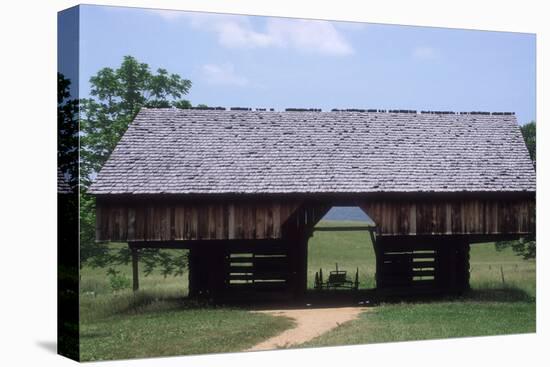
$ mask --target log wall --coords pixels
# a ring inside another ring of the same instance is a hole
[[[96,239],[100,241],[167,241],[252,239],[279,239],[285,237],[308,237],[314,226],[333,204],[329,201],[281,200],[199,202],[165,201],[121,202],[98,199],[96,211]],[[521,199],[407,200],[386,200],[366,200],[352,203],[361,207],[375,222],[381,235],[502,235],[508,234],[523,235],[535,232],[535,199]]]
[[[296,210],[300,204],[296,201],[284,202],[271,201],[254,203],[248,202],[206,203],[197,202],[168,204],[163,202],[135,203],[98,202],[96,209],[96,239],[100,241],[157,241],[235,239],[276,239],[281,237],[281,230],[282,226]]]
[[[535,199],[502,200],[490,199],[486,200],[478,199],[470,199],[468,200],[435,200],[413,201],[369,201],[359,206],[376,222],[379,234],[388,235],[401,235],[482,234],[526,234],[535,232]]]

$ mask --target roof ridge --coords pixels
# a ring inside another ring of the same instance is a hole
[[[398,113],[403,114],[425,114],[448,115],[481,115],[504,116],[511,116],[515,115],[515,112],[503,111],[496,111],[492,112],[488,111],[462,111],[440,110],[425,110],[395,109],[376,109],[350,108],[342,109],[334,108],[330,110],[324,111],[320,108],[287,108],[277,111],[273,108],[257,107],[227,107],[217,106],[213,107],[205,106],[194,106],[196,107],[182,108],[176,108],[172,107],[164,108],[156,108],[142,107],[143,110],[169,110],[173,111],[182,110],[205,111],[217,111],[240,112],[274,112],[278,113],[287,112],[308,112],[331,113],[344,113],[348,112],[359,113],[383,113],[394,114]]]

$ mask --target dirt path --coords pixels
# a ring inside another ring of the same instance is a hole
[[[366,308],[358,307],[342,307],[338,308],[319,308],[297,309],[280,310],[252,311],[279,316],[285,316],[294,319],[296,323],[295,327],[260,343],[247,350],[252,351],[275,349],[283,347],[289,347],[298,345],[310,340],[346,322],[357,318],[360,313],[366,310]]]

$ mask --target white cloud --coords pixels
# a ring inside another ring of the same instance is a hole
[[[216,33],[217,33],[219,42],[224,46],[230,48],[247,48],[266,47],[276,45],[280,45],[280,41],[276,39],[271,35],[266,33],[257,32],[252,29],[249,24],[245,23],[230,21],[224,21],[214,25]]]
[[[248,79],[242,76],[236,74],[234,68],[232,64],[227,63],[222,65],[214,64],[206,64],[202,66],[202,72],[204,76],[207,83],[215,85],[223,85],[244,86],[248,84]]]
[[[420,46],[422,47],[417,47],[414,49],[412,54],[413,58],[423,60],[428,60],[437,58],[438,55],[436,50],[434,48],[425,46]]]
[[[216,34],[219,43],[223,46],[229,48],[261,48],[270,47],[289,48],[301,51],[333,55],[346,55],[353,54],[354,50],[352,46],[331,22],[325,21],[293,19],[267,18],[264,29],[260,31],[255,29],[249,18],[242,16],[237,16],[218,14],[180,12],[159,10],[155,12],[165,19],[171,21],[182,19],[188,20],[191,26],[197,29],[209,31]]]
[[[353,48],[334,26],[334,25],[327,21],[301,20],[279,19],[269,19],[267,26],[267,33],[272,38],[277,40],[277,44],[305,51],[336,55],[348,55],[354,52]]]

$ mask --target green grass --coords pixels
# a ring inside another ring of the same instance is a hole
[[[375,288],[375,282],[374,278],[375,272],[375,258],[374,249],[368,231],[345,231],[325,232],[317,231],[309,241],[308,252],[308,288],[312,289],[314,284],[315,274],[321,267],[324,274],[328,274],[328,272],[335,269],[335,265],[337,262],[340,270],[346,270],[353,280],[355,275],[356,269],[359,268],[359,276],[360,288]],[[318,226],[328,227],[341,226],[364,226],[366,222],[338,221],[321,221]]]
[[[535,261],[526,261],[515,255],[511,249],[496,251],[493,243],[472,245],[470,254],[471,282],[472,291],[459,298],[433,300],[429,302],[385,303],[373,308],[362,314],[359,319],[345,324],[303,345],[304,346],[322,346],[386,342],[472,336],[535,332],[536,309],[535,294]],[[359,266],[361,286],[368,288],[374,286],[374,269],[375,263],[373,247],[367,232],[316,232],[310,243],[309,252],[309,282],[312,286],[314,273],[321,267],[325,270],[333,270],[335,261],[339,263],[339,267],[351,273]],[[334,223],[323,223],[325,227]]]
[[[241,309],[200,304],[186,299],[188,286],[187,275],[164,277],[156,272],[146,276],[140,268],[140,291],[134,294],[130,289],[112,292],[105,269],[84,267],[81,274],[80,304],[81,326],[81,361],[87,361],[210,353],[237,352],[250,347],[291,327],[294,323],[286,318],[254,313]],[[125,276],[131,278],[131,269],[129,265],[122,265],[115,268]],[[112,244],[115,249],[123,244]]]
[[[138,312],[118,314],[92,322],[83,322],[81,330],[81,358],[85,361],[179,355],[241,351],[292,326],[292,321],[286,318],[274,317],[263,314],[252,314],[245,310],[225,308],[199,307],[187,307],[182,302],[164,300],[152,303],[152,309],[142,308]]]
[[[141,266],[139,275],[140,289],[163,294],[176,294],[182,296],[187,294],[188,278],[186,273],[179,276],[169,276],[165,277],[158,272],[154,272],[146,276],[143,270],[143,266]],[[96,297],[99,296],[111,296],[112,292],[107,274],[107,268],[92,268],[87,266],[82,269],[80,285],[80,293],[86,296]],[[130,280],[132,275],[131,264],[115,266],[114,268],[119,271]],[[128,245],[120,243],[113,243],[108,246],[114,250]],[[171,252],[175,255],[179,255],[188,250],[162,250],[164,251]]]
[[[135,294],[129,289],[115,292],[111,290],[106,270],[84,267],[81,276],[81,346],[82,360],[95,360],[241,351],[292,326],[288,319],[253,313],[243,309],[219,307],[193,303],[185,299],[187,292],[187,275],[164,277],[156,272],[148,276],[140,273],[140,292]],[[387,303],[371,308],[358,319],[345,324],[303,345],[320,346],[355,344],[484,335],[535,332],[535,262],[522,260],[509,249],[498,253],[492,243],[471,245],[471,281],[472,291],[460,298]],[[358,266],[360,277],[360,288],[374,288],[375,256],[368,232],[316,232],[309,242],[308,261],[308,286],[313,288],[314,274],[321,268],[326,272],[334,269],[336,262],[353,277]],[[131,278],[130,265],[115,267],[125,276]],[[322,222],[323,226],[365,224],[348,222],[344,223]]]
[[[329,346],[434,339],[457,337],[526,333],[535,331],[535,302],[524,301],[512,302],[478,302],[469,300],[426,303],[407,303],[382,305],[366,312],[362,313],[358,319],[342,325],[326,334],[314,339],[302,346]]]

